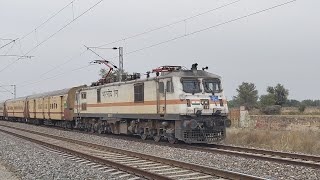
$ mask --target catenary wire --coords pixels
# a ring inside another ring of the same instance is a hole
[[[15,39],[2,38],[0,38],[0,40],[7,41],[13,41]]]
[[[126,55],[133,54],[144,50],[147,49],[164,44],[189,36],[205,31],[212,29],[217,28],[224,25],[250,17],[273,9],[289,4],[294,2],[298,0],[292,0],[290,1],[284,2],[284,3],[273,6],[265,9],[254,12],[243,16],[239,17],[226,21],[217,24],[209,27],[194,31],[193,32],[178,36],[171,39],[167,40],[157,43],[141,48],[125,53],[123,54]],[[116,56],[109,58],[110,59],[114,59],[119,57],[120,56]]]
[[[125,53],[126,55],[135,53],[149,48],[153,47],[170,42],[175,40],[180,39],[184,37],[196,34],[207,30],[219,27],[223,25],[227,24],[252,16],[268,11],[273,9],[278,8],[285,5],[290,4],[299,0],[291,0],[268,8],[257,11],[254,12],[243,16],[226,21],[212,26],[195,31],[192,32],[185,35],[179,36],[175,38],[170,39],[159,43],[154,44],[149,46]],[[66,74],[70,72],[71,72],[83,69],[88,67],[91,65],[88,65],[83,67],[75,69],[72,70],[55,76],[40,80],[36,82],[30,83],[22,86],[20,87],[24,87],[33,84],[38,83],[44,80],[52,79],[58,76]],[[117,56],[115,57],[114,57],[108,59],[113,59],[119,57]]]
[[[69,22],[59,29],[59,30],[52,34],[48,37],[39,43],[28,51],[22,56],[24,56],[28,55],[28,54],[36,49],[44,43],[46,42],[56,35],[71,24],[77,20],[85,14],[87,13],[103,1],[105,0],[100,0],[88,9]],[[20,60],[19,58],[17,59],[0,70],[1,73],[3,71],[15,63]]]
[[[230,3],[217,7],[201,13],[197,14],[193,16],[191,16],[182,20],[174,22],[174,23],[167,24],[167,25],[155,28],[152,29],[132,36],[127,37],[124,39],[131,39],[142,35],[145,34],[158,30],[164,28],[171,26],[175,24],[181,23],[181,22],[195,18],[211,12],[214,11],[218,10],[236,3],[242,0],[237,0]],[[60,64],[56,66],[52,69],[40,75],[40,77],[47,74],[60,67],[70,62],[74,58],[71,58],[69,59],[61,64]],[[105,44],[106,45],[114,43],[121,41],[122,40],[118,40],[111,43]],[[86,50],[82,52],[81,51],[80,56],[86,51]],[[88,47],[91,48],[95,48],[93,47]],[[70,5],[69,3],[67,6]],[[104,46],[103,44],[102,46]],[[22,51],[21,49],[20,51]]]
[[[19,39],[15,39],[13,40],[12,40],[4,45],[0,47],[0,49],[1,49],[7,46],[12,43],[16,43],[14,42]]]
[[[25,38],[34,32],[38,29],[40,28],[47,23],[52,19],[62,12],[62,11],[72,4],[75,0],[73,0],[70,2],[58,11],[51,16],[45,21],[39,25],[33,30],[28,33],[27,33],[20,38],[21,40]]]
[[[55,70],[66,64],[67,64],[74,60],[78,57],[81,56],[86,52],[88,51],[86,50],[83,51],[79,54],[73,56],[69,58],[65,61],[62,63],[55,66],[51,69],[39,75],[38,77],[42,77]],[[26,83],[32,82],[30,83],[34,82],[32,80],[28,81],[24,81],[24,83],[28,82]],[[19,82],[18,84],[20,84]]]
[[[53,79],[60,76],[71,73],[72,72],[73,72],[84,69],[90,66],[92,66],[92,64],[91,64],[84,66],[71,70],[67,72],[61,73],[54,76],[49,77],[41,79],[37,81],[36,81],[26,84],[16,85],[21,88],[21,87],[25,87],[31,85],[39,83],[43,81]]]
[[[139,33],[126,37],[125,37],[121,39],[98,46],[99,48],[105,46],[126,40],[132,39],[143,35],[146,34],[159,30],[165,28],[169,27],[173,25],[181,23],[186,21],[209,13],[226,7],[232,5],[241,1],[242,0],[237,0],[232,2],[209,10],[186,18],[182,20],[178,20],[178,21],[161,26],[145,31],[141,33]]]

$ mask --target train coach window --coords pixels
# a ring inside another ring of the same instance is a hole
[[[167,81],[166,87],[166,91],[169,92],[174,92],[173,85],[172,81]]]
[[[135,84],[134,87],[134,102],[144,102],[144,84],[142,83],[138,83],[140,84]]]
[[[159,82],[159,91],[160,93],[164,93],[164,82]]]

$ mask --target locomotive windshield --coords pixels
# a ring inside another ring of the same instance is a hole
[[[203,84],[205,92],[210,93],[216,93],[221,92],[221,88],[220,81],[219,79],[204,79],[203,82]]]
[[[200,86],[200,82],[196,79],[182,79],[183,89],[184,92],[189,93],[197,93],[201,92]]]

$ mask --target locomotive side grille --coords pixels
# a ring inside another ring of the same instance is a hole
[[[213,143],[218,142],[224,138],[225,134],[225,133],[222,129],[220,130],[185,130],[183,133],[183,137],[185,141],[185,142],[192,143]]]

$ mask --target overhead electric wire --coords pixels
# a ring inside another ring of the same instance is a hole
[[[72,3],[76,0],[73,0],[61,9],[48,18],[48,19],[39,25],[33,30],[28,33],[27,33],[20,38],[21,40],[28,36],[44,25],[50,21],[52,19],[62,12],[62,11],[72,4],[74,4]]]
[[[7,92],[11,93],[12,95],[15,94],[2,86],[0,86],[0,87],[6,91]]]
[[[139,52],[140,51],[147,49],[164,44],[173,41],[189,36],[205,31],[212,29],[217,28],[224,25],[237,21],[262,13],[279,7],[280,7],[294,2],[298,0],[293,0],[285,2],[284,3],[273,6],[268,8],[251,13],[246,15],[229,20],[221,23],[198,30],[179,36],[176,37],[168,40],[153,44],[139,49],[137,49],[123,54],[126,55],[127,55]],[[120,56],[115,56],[111,58],[108,59],[114,59],[119,57]]]
[[[125,55],[131,54],[150,48],[163,44],[189,36],[208,30],[215,28],[237,21],[256,15],[261,13],[266,12],[273,9],[278,8],[285,5],[290,4],[298,0],[292,0],[273,6],[257,11],[254,12],[246,15],[235,18],[221,23],[205,28],[180,36],[164,41],[154,44],[149,46],[125,53]],[[64,74],[75,71],[83,69],[90,66],[91,65],[86,65],[88,66],[81,67],[55,76],[40,80],[36,82],[31,83],[21,86],[22,87],[41,82],[41,81],[51,79]],[[116,57],[108,58],[109,59],[113,59],[118,57],[120,56],[114,56]]]
[[[131,39],[154,31],[171,26],[175,24],[180,23],[184,21],[192,19],[197,17],[211,12],[229,6],[238,2],[242,0],[237,0],[230,3],[217,7],[201,13],[191,16],[182,20],[178,21],[162,26],[155,28],[152,29],[135,35],[124,38],[127,39]],[[64,62],[63,63],[56,66],[52,69],[40,75],[41,76],[45,75],[61,66],[66,64],[70,62],[73,58],[69,58],[71,59]],[[97,48],[95,47],[85,47],[88,49],[80,53],[80,56],[85,52],[88,50],[92,51],[91,49]],[[120,40],[118,40],[111,43],[105,44],[106,45],[111,44],[122,41]],[[105,59],[99,55],[95,52],[92,53],[94,53],[100,57],[100,58]],[[105,49],[103,48],[98,48],[101,49]],[[109,48],[108,48],[106,49],[111,49]],[[70,5],[69,3],[68,5]],[[104,46],[103,44],[102,46]],[[101,47],[100,45],[99,47]]]
[[[0,38],[0,40],[7,41],[13,41],[15,39],[2,38]]]
[[[129,36],[125,37],[121,39],[98,46],[97,46],[98,48],[112,44],[123,41],[124,40],[132,39],[140,36],[146,34],[165,28],[169,27],[173,25],[181,23],[194,18],[201,16],[214,11],[221,9],[234,4],[242,0],[237,0],[232,2],[206,11],[186,18],[182,20],[178,20],[178,21],[161,26],[145,31],[141,33],[139,33]]]
[[[71,70],[67,72],[61,73],[54,76],[49,77],[41,79],[37,81],[32,82],[27,84],[21,85],[16,85],[19,87],[25,87],[31,85],[36,84],[43,81],[56,78],[57,77],[67,74],[71,73],[72,72],[84,69],[90,66],[92,66],[92,64],[90,64],[85,66],[84,66]]]
[[[3,54],[5,55],[0,54],[0,56],[5,57],[17,57],[30,58],[34,56],[25,56],[17,55],[13,55]]]
[[[6,44],[0,47],[0,49],[1,49],[12,43],[15,43],[16,39],[17,41],[18,39],[19,38],[12,40]]]
[[[55,66],[51,69],[39,75],[38,76],[38,77],[42,77],[51,72],[66,64],[67,64],[76,59],[76,57],[81,56],[86,52],[87,52],[87,49],[81,52],[81,53],[76,55],[69,58],[65,61],[62,63]],[[29,81],[23,81],[26,82],[32,82],[30,83],[34,82],[31,80]]]
[[[14,42],[4,55],[7,56],[5,55],[9,55],[8,54],[14,46],[15,44]]]
[[[24,56],[28,55],[28,54],[36,49],[44,43],[49,40],[64,29],[77,20],[85,14],[87,13],[103,1],[105,0],[100,0],[88,9],[79,15],[68,23],[66,24],[57,31],[39,43],[28,51],[22,56]],[[19,58],[17,59],[0,70],[1,73],[3,71],[15,63],[20,60]]]

